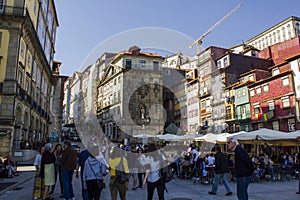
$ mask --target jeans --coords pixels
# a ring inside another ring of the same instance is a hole
[[[164,200],[164,195],[165,185],[164,181],[163,181],[160,179],[155,182],[148,182],[147,185],[147,200],[152,200],[153,198],[153,196],[155,188],[157,188],[158,199],[160,200]]]
[[[217,193],[218,187],[218,185],[221,178],[226,189],[227,193],[232,192],[231,188],[227,179],[226,173],[221,173],[219,174],[215,174],[214,177],[213,182],[212,189],[211,191],[215,193]]]
[[[66,200],[69,200],[74,197],[72,182],[73,174],[74,174],[74,170],[62,170],[63,186],[64,193],[65,197]]]
[[[61,171],[61,167],[59,165],[55,164],[55,184],[52,186],[51,191],[52,192],[54,192],[55,187],[57,180],[57,176],[59,177],[60,189],[62,195],[63,193],[63,183]]]
[[[88,190],[86,189],[84,189],[83,176],[83,170],[81,170],[80,173],[81,182],[82,188],[82,199],[85,200],[89,200]]]
[[[239,200],[248,200],[248,192],[247,190],[252,178],[252,176],[247,176],[249,177],[244,177],[236,178],[237,192],[237,196]]]

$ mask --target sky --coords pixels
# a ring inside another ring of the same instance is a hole
[[[250,0],[246,1],[238,0],[188,0],[184,1],[174,0],[130,0],[126,1],[122,0],[90,0],[86,1],[72,0],[55,0],[59,26],[57,30],[55,53],[55,60],[61,61],[62,65],[60,71],[61,75],[71,76],[76,71],[81,71],[104,53],[113,51],[117,52],[128,49],[131,46],[136,45],[142,48],[150,48],[161,49],[173,52],[180,51],[189,55],[196,54],[196,49],[188,49],[189,44],[205,33],[207,30],[234,8],[242,2],[242,6],[206,36],[202,41],[201,49],[211,46],[215,46],[229,48],[248,40],[291,16],[300,17],[300,0]]]

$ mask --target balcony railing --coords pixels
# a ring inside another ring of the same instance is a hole
[[[21,16],[25,16],[26,14],[26,8],[24,7],[16,7],[12,6],[2,5],[2,8],[0,8],[0,14],[5,15]]]
[[[231,120],[232,119],[232,115],[230,113],[226,113],[225,116],[226,121],[227,120]]]
[[[237,114],[235,115],[235,119],[238,120],[251,119],[251,114],[252,113],[248,112],[244,114]]]
[[[31,106],[31,96],[27,94],[25,94],[25,101],[29,103]]]
[[[23,99],[25,100],[26,91],[19,86],[18,85],[17,91],[17,95]]]

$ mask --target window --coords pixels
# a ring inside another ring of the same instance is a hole
[[[245,96],[246,94],[246,89],[244,87],[242,90],[242,96]]]
[[[260,112],[260,108],[259,104],[255,104],[257,105],[254,105],[254,112],[255,114],[259,114]]]
[[[254,75],[252,74],[250,75],[249,76],[249,81],[254,81]]]
[[[21,85],[22,84],[23,72],[22,68],[20,67],[19,66],[18,75],[18,84]]]
[[[228,57],[225,57],[223,61],[224,63],[224,67],[228,66]]]
[[[275,105],[274,101],[270,101],[266,103],[268,103],[268,110],[270,111],[275,109]]]
[[[273,42],[275,45],[276,41],[276,34],[277,33],[273,32]]]
[[[159,62],[157,61],[153,61],[153,67],[154,71],[158,71],[159,69]]]
[[[34,13],[36,16],[37,12],[37,1],[34,1]]]
[[[127,68],[131,68],[132,66],[132,60],[130,59],[126,59],[125,62],[125,67]]]
[[[250,89],[250,96],[255,96],[255,92],[254,89]]]
[[[288,119],[288,130],[291,131],[295,131],[296,130],[295,127],[295,119]]]
[[[146,67],[146,61],[144,60],[140,60],[139,63],[139,67],[143,67],[142,68]]]
[[[287,108],[290,107],[290,102],[289,97],[286,97],[282,98],[282,104],[283,108]]]
[[[258,95],[261,94],[261,87],[257,87],[256,90],[256,92]]]
[[[273,121],[272,124],[273,130],[278,130],[279,132],[279,122],[277,121]]]
[[[247,118],[246,111],[246,106],[242,106],[241,109],[242,119],[246,119]]]
[[[280,41],[281,39],[280,34],[280,30],[277,30],[277,36],[278,42],[282,42]]]
[[[264,85],[263,86],[264,93],[268,93],[269,92],[269,88],[268,84]]]
[[[279,74],[280,72],[278,68],[274,68],[272,71],[272,75],[274,76]]]
[[[264,123],[259,123],[258,125],[258,129],[260,129],[264,128]]]
[[[289,79],[290,78],[286,77],[282,79],[282,85],[285,86],[289,86]]]
[[[27,67],[30,68],[31,68],[31,55],[29,51],[27,54]]]
[[[238,90],[237,95],[239,97],[241,97],[241,90]]]
[[[201,104],[201,109],[205,109],[205,101],[202,101]]]
[[[27,94],[30,94],[30,90],[29,86],[30,82],[29,78],[27,78],[25,84],[25,90]]]
[[[221,61],[219,61],[221,60],[217,61],[217,67],[220,68],[221,68]]]
[[[291,28],[290,23],[287,27],[288,37],[288,39],[292,38]]]
[[[285,27],[282,27],[282,31],[283,41],[287,40],[286,39],[286,36]]]
[[[21,42],[21,46],[20,53],[21,57],[24,58],[25,50],[25,46],[24,42]]]

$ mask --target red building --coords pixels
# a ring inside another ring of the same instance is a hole
[[[296,112],[295,105],[296,101],[294,89],[293,75],[293,71],[289,70],[281,73],[275,73],[272,70],[272,76],[268,78],[264,79],[253,84],[249,85],[249,91],[251,111],[252,115],[251,114],[252,125],[254,130],[261,128],[266,128],[288,132],[289,131],[294,131],[300,125],[296,125]],[[283,65],[282,68],[287,67],[287,65]]]

